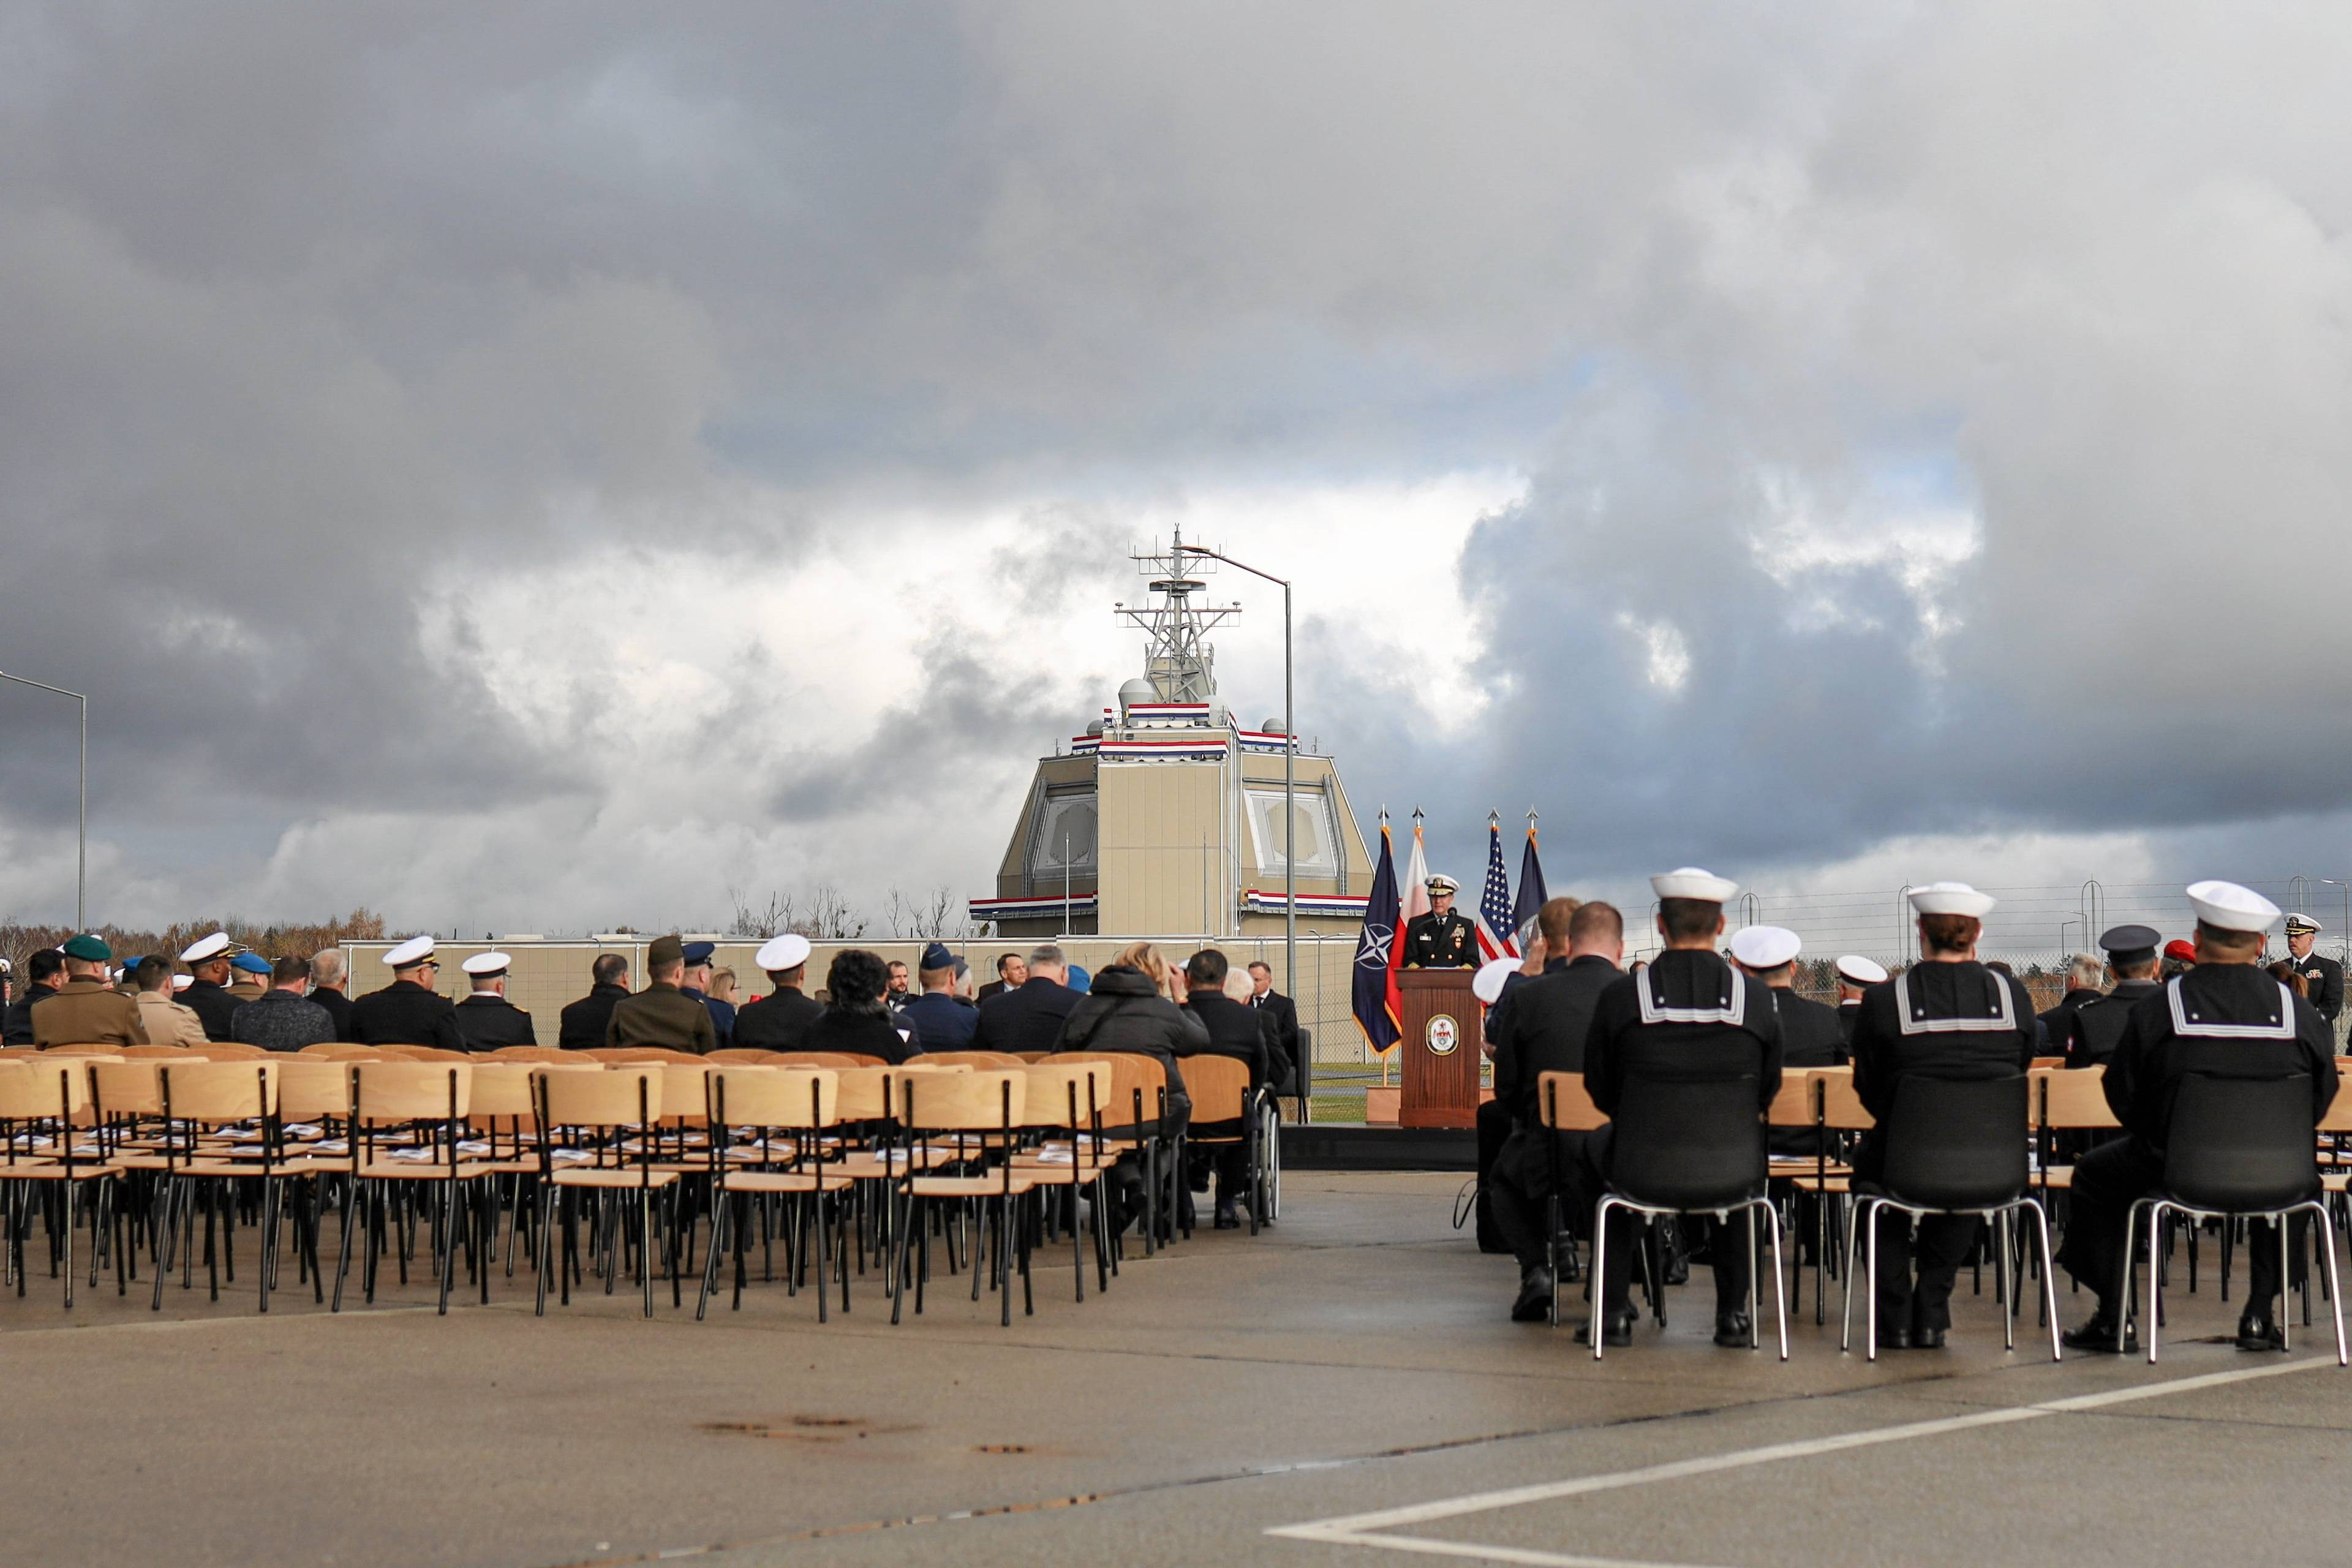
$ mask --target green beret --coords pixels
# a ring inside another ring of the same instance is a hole
[[[649,946],[647,961],[650,968],[662,968],[683,961],[684,948],[681,937],[674,933],[656,938]]]
[[[112,956],[110,948],[102,939],[93,934],[80,934],[68,939],[62,946],[61,950],[66,957],[83,962],[109,962]]]

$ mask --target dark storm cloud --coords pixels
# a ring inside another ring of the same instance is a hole
[[[512,628],[469,620],[456,588],[570,561],[671,574],[726,557],[777,563],[898,505],[1028,517],[1021,570],[975,567],[956,626],[890,628],[922,651],[916,689],[811,742],[771,722],[761,693],[810,677],[743,654],[694,729],[699,753],[811,826],[880,793],[952,800],[983,752],[1015,775],[1104,673],[1056,669],[990,618],[1098,613],[1125,568],[1120,506],[1182,489],[1419,479],[1472,467],[1524,468],[1525,501],[1480,525],[1457,569],[1476,617],[1454,669],[1367,668],[1339,614],[1307,626],[1307,722],[1347,755],[1360,805],[1575,802],[1628,868],[1697,837],[1706,853],[1799,866],[1920,831],[2182,829],[2345,805],[2352,689],[2337,510],[2352,482],[2344,25],[2332,13],[2273,26],[2186,7],[1672,9],[1163,6],[19,5],[0,35],[0,667],[91,690],[97,821],[163,863],[232,876],[236,855],[172,829],[228,820],[260,850],[273,824],[409,810],[491,814],[555,801],[593,816],[614,726],[513,722],[518,679],[539,710],[598,712],[603,676],[499,668]],[[1,827],[69,821],[71,774],[41,742],[0,747]],[[1473,696],[1483,717],[1440,752],[1413,739]],[[46,735],[38,694],[7,693],[0,733]],[[951,542],[859,538],[877,557]]]

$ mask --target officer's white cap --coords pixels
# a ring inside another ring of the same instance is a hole
[[[1475,995],[1482,1003],[1491,1007],[1499,997],[1508,976],[1522,968],[1521,960],[1504,957],[1492,960],[1482,965],[1474,977],[1472,988]]]
[[[491,951],[474,954],[462,961],[459,968],[468,975],[486,976],[502,973],[509,968],[511,962],[509,955],[501,952]]]
[[[2297,912],[2289,914],[2285,918],[2285,931],[2290,934],[2316,933],[2324,931],[2325,927],[2314,918],[2307,914]]]
[[[811,944],[806,937],[797,933],[787,932],[773,937],[761,946],[755,955],[755,963],[761,971],[779,973],[797,968],[807,961],[811,953]]]
[[[429,935],[418,935],[404,941],[388,951],[384,956],[385,965],[395,970],[415,965],[430,957],[436,950],[435,939]]]
[[[1427,889],[1433,892],[1459,892],[1459,884],[1451,877],[1440,874],[1433,874],[1427,879],[1424,885]]]
[[[196,941],[182,952],[180,958],[183,963],[199,963],[224,954],[232,944],[225,932],[216,931]]]
[[[1801,942],[1796,933],[1783,928],[1766,925],[1756,925],[1744,928],[1733,935],[1729,945],[1732,957],[1750,969],[1768,970],[1779,967],[1794,960],[1801,951]]]
[[[190,988],[194,983],[194,977],[190,975],[174,975],[172,979],[172,988],[175,994]]]
[[[1835,967],[1839,975],[1849,983],[1857,985],[1868,985],[1885,983],[1888,978],[1888,973],[1885,967],[1870,958],[1856,954],[1844,954],[1836,959]]]
[[[2207,880],[2191,885],[2185,890],[2199,921],[2220,930],[2267,933],[2280,920],[2283,912],[2271,900],[2245,887],[2221,880]]]
[[[1729,900],[1739,891],[1738,883],[1697,868],[1685,867],[1667,873],[1653,876],[1650,880],[1654,892],[1659,899],[1678,899],[1721,904]]]
[[[1997,900],[1964,883],[1953,881],[1938,881],[1910,889],[1907,896],[1915,910],[1921,915],[1954,915],[1980,919],[1995,906]]]

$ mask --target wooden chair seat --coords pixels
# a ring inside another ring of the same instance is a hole
[[[2322,1180],[2323,1190],[2331,1193],[2346,1193],[2352,1185],[2352,1171],[2323,1172]]]
[[[559,1169],[552,1173],[551,1181],[559,1187],[629,1190],[644,1185],[658,1189],[673,1184],[678,1179],[676,1172],[656,1170],[647,1173],[633,1170],[582,1168]]]
[[[728,1192],[744,1194],[803,1194],[842,1191],[853,1185],[854,1179],[828,1165],[822,1173],[822,1185],[817,1171],[786,1172],[756,1171],[729,1172],[723,1184]]]
[[[360,1167],[360,1175],[365,1180],[398,1180],[436,1182],[452,1180],[470,1180],[490,1173],[488,1163],[467,1162],[455,1165],[387,1160],[369,1162]]]
[[[908,1181],[908,1189],[913,1196],[927,1198],[956,1198],[1001,1196],[1008,1190],[1008,1178],[1000,1173],[965,1176],[916,1176]],[[1027,1193],[1041,1184],[1033,1173],[1015,1169],[1009,1178],[1009,1190],[1016,1195]]]
[[[1800,1191],[1834,1194],[1848,1193],[1850,1189],[1850,1174],[1831,1174],[1825,1178],[1808,1173],[1789,1176],[1791,1186]]]
[[[2030,1185],[2036,1187],[2045,1186],[2056,1190],[2070,1190],[2074,1170],[2072,1166],[2049,1168],[2036,1174]]]
[[[75,1180],[122,1174],[121,1167],[110,1163],[96,1161],[85,1162],[78,1160],[69,1169],[61,1163],[41,1162],[23,1162],[11,1165],[0,1166],[0,1181],[15,1180],[59,1181],[67,1179],[68,1174]]]

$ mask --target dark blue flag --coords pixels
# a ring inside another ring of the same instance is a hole
[[[1353,1014],[1373,1051],[1384,1052],[1401,1038],[1401,1000],[1393,974],[1401,937],[1396,926],[1401,910],[1390,833],[1384,821],[1381,832],[1381,848],[1352,972],[1351,999]]]
[[[1548,895],[1538,852],[1537,833],[1530,820],[1518,881],[1517,897],[1512,911],[1512,922],[1522,949],[1530,938],[1538,912]]]

